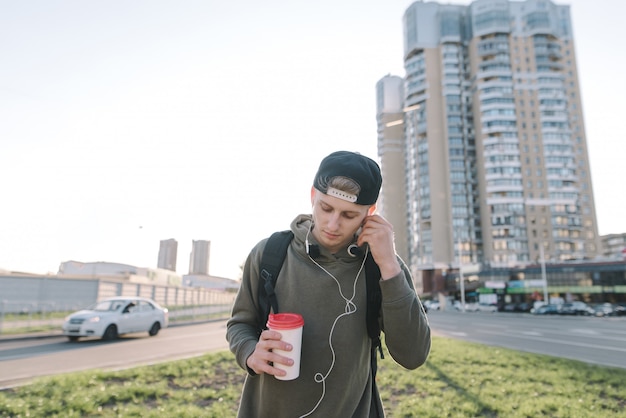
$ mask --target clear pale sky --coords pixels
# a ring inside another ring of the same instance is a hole
[[[314,2],[287,1],[162,1],[0,0],[0,268],[37,273],[56,272],[60,263],[67,260],[116,262],[156,268],[160,240],[174,238],[179,242],[177,272],[187,273],[192,240],[211,240],[211,275],[235,278],[251,247],[275,230],[286,229],[297,214],[310,212],[310,186],[321,157],[340,149],[358,151],[376,159],[375,83],[386,74],[403,75],[402,15],[412,1],[318,0]],[[626,164],[624,51],[626,3],[620,0],[574,0],[556,3],[571,5],[597,215],[600,234],[626,232]]]

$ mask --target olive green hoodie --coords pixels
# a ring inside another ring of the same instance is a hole
[[[281,312],[294,312],[302,315],[304,319],[300,375],[296,380],[282,381],[270,375],[257,375],[247,367],[246,360],[254,351],[259,335],[257,314],[259,267],[266,240],[261,241],[251,252],[245,264],[242,281],[227,328],[227,339],[239,365],[248,372],[244,385],[239,411],[239,417],[368,417],[378,417],[378,409],[382,410],[381,401],[377,394],[372,395],[372,378],[370,358],[371,343],[366,326],[366,288],[363,256],[353,257],[343,250],[333,255],[320,246],[320,255],[313,261],[305,251],[305,238],[311,225],[311,215],[299,215],[290,226],[295,235],[278,278],[275,290]],[[431,341],[429,324],[405,264],[401,263],[403,272],[394,277],[380,282],[382,297],[382,326],[385,344],[393,359],[405,368],[415,369],[424,363],[429,353]],[[310,243],[317,244],[310,233],[308,239]]]

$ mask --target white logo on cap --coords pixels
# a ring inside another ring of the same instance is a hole
[[[330,187],[327,191],[326,194],[349,202],[356,202],[357,198],[357,195],[356,195],[342,191],[338,189]]]

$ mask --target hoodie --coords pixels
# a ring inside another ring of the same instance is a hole
[[[318,244],[309,232],[312,221],[310,215],[300,215],[290,224],[294,235],[276,283],[275,291],[281,312],[299,313],[304,319],[300,375],[296,380],[282,381],[270,375],[257,375],[247,367],[246,360],[253,352],[259,337],[258,320],[258,292],[261,256],[267,239],[262,240],[251,251],[244,266],[242,282],[227,327],[227,339],[238,364],[247,372],[238,413],[238,417],[379,417],[383,407],[378,392],[374,391],[370,355],[371,342],[366,328],[366,292],[364,255],[354,257],[345,250],[332,254],[319,245],[320,253],[313,259],[306,253],[305,238],[312,244]],[[426,315],[413,286],[411,277],[405,264],[401,262],[402,272],[396,276],[380,282],[382,297],[381,326],[388,351],[396,362],[407,369],[415,369],[426,361],[431,345],[430,329]]]

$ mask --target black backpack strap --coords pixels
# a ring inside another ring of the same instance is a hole
[[[382,359],[384,358],[380,336],[381,331],[380,327],[379,316],[382,303],[382,296],[379,283],[381,276],[380,270],[373,258],[370,251],[368,253],[365,262],[366,283],[367,293],[367,303],[366,318],[368,334],[372,341],[372,353],[371,351],[373,376],[376,377],[377,367],[377,355],[376,350],[378,350]]]
[[[379,402],[377,401],[380,397],[376,382],[377,366],[377,350],[379,351],[381,358],[384,358],[380,336],[381,332],[379,318],[382,301],[382,295],[379,282],[381,278],[381,273],[370,252],[368,252],[365,263],[367,298],[366,318],[368,334],[372,342],[371,349],[372,389],[372,402],[373,406],[376,410],[378,417],[384,417],[384,413],[380,408]]]
[[[271,310],[275,313],[279,312],[278,304],[274,289],[274,287],[286,255],[288,247],[293,237],[293,232],[289,230],[272,233],[266,244],[261,258],[259,287],[258,289],[259,309],[260,329],[265,329],[268,316]]]

